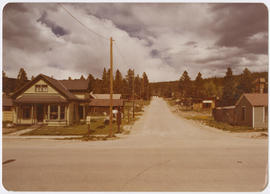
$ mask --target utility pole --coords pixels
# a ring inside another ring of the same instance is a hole
[[[133,88],[132,86],[133,90],[132,88],[132,93],[133,107],[133,120],[135,117],[135,109],[134,106],[135,108],[134,101],[135,101],[134,94],[135,90],[134,92],[134,81],[135,77],[134,70],[133,68],[133,84],[132,82]]]
[[[113,103],[113,40],[111,36],[110,41],[110,122],[109,137],[113,137],[113,128],[112,123],[113,117],[112,113]]]

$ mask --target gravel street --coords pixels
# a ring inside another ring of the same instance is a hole
[[[162,99],[154,97],[149,106],[145,108],[144,114],[134,125],[129,135],[121,135],[121,139],[102,141],[92,141],[86,142],[74,140],[7,138],[3,137],[3,156],[2,161],[13,160],[2,165],[3,186],[8,190],[17,191],[259,191],[263,190],[267,183],[268,139],[261,139],[242,137],[233,134],[210,128],[182,118],[171,112],[166,102]]]

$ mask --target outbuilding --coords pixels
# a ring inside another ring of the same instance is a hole
[[[239,98],[235,105],[235,113],[234,111],[235,119],[235,123],[236,125],[240,125],[249,126],[253,128],[267,128],[268,126],[268,94],[264,93],[245,93]]]

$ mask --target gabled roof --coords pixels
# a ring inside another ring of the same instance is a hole
[[[89,104],[89,106],[104,107],[109,107],[110,105],[110,99],[92,99]],[[121,99],[113,99],[113,106],[123,106],[123,100]]]
[[[249,102],[252,106],[268,106],[268,94],[266,93],[244,93],[238,100],[236,103],[237,106],[244,96]]]
[[[91,96],[95,99],[110,99],[110,94],[96,94],[90,93]],[[113,94],[113,99],[120,99],[121,98],[121,94]]]
[[[55,89],[64,96],[68,99],[71,100],[77,100],[77,97],[70,92],[61,82],[52,78],[42,74],[40,74],[37,76],[31,81],[27,83],[22,87],[15,91],[12,95],[13,98],[15,98],[20,94],[22,93],[38,81],[42,79],[43,80],[49,84],[49,85]]]
[[[60,80],[61,83],[69,90],[75,91],[88,90],[88,80],[74,79],[76,80]]]

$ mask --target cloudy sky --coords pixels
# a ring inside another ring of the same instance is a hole
[[[116,3],[110,4],[92,3],[70,4],[43,4],[6,4],[3,13],[3,69],[9,77],[16,77],[21,66],[25,69],[29,78],[41,73],[60,79],[65,79],[69,77],[78,78],[82,75],[87,76],[90,72],[96,77],[101,77],[104,67],[109,68],[109,39],[112,35],[114,41],[114,64],[124,75],[129,68],[134,68],[137,74],[147,73],[150,81],[163,81],[178,80],[185,69],[194,80],[199,70],[204,77],[224,76],[226,68],[230,66],[235,74],[241,73],[246,66],[252,71],[268,71],[268,13],[266,7],[262,4],[189,4],[185,3],[171,4],[124,4]],[[84,26],[74,19],[68,12],[78,19]]]

